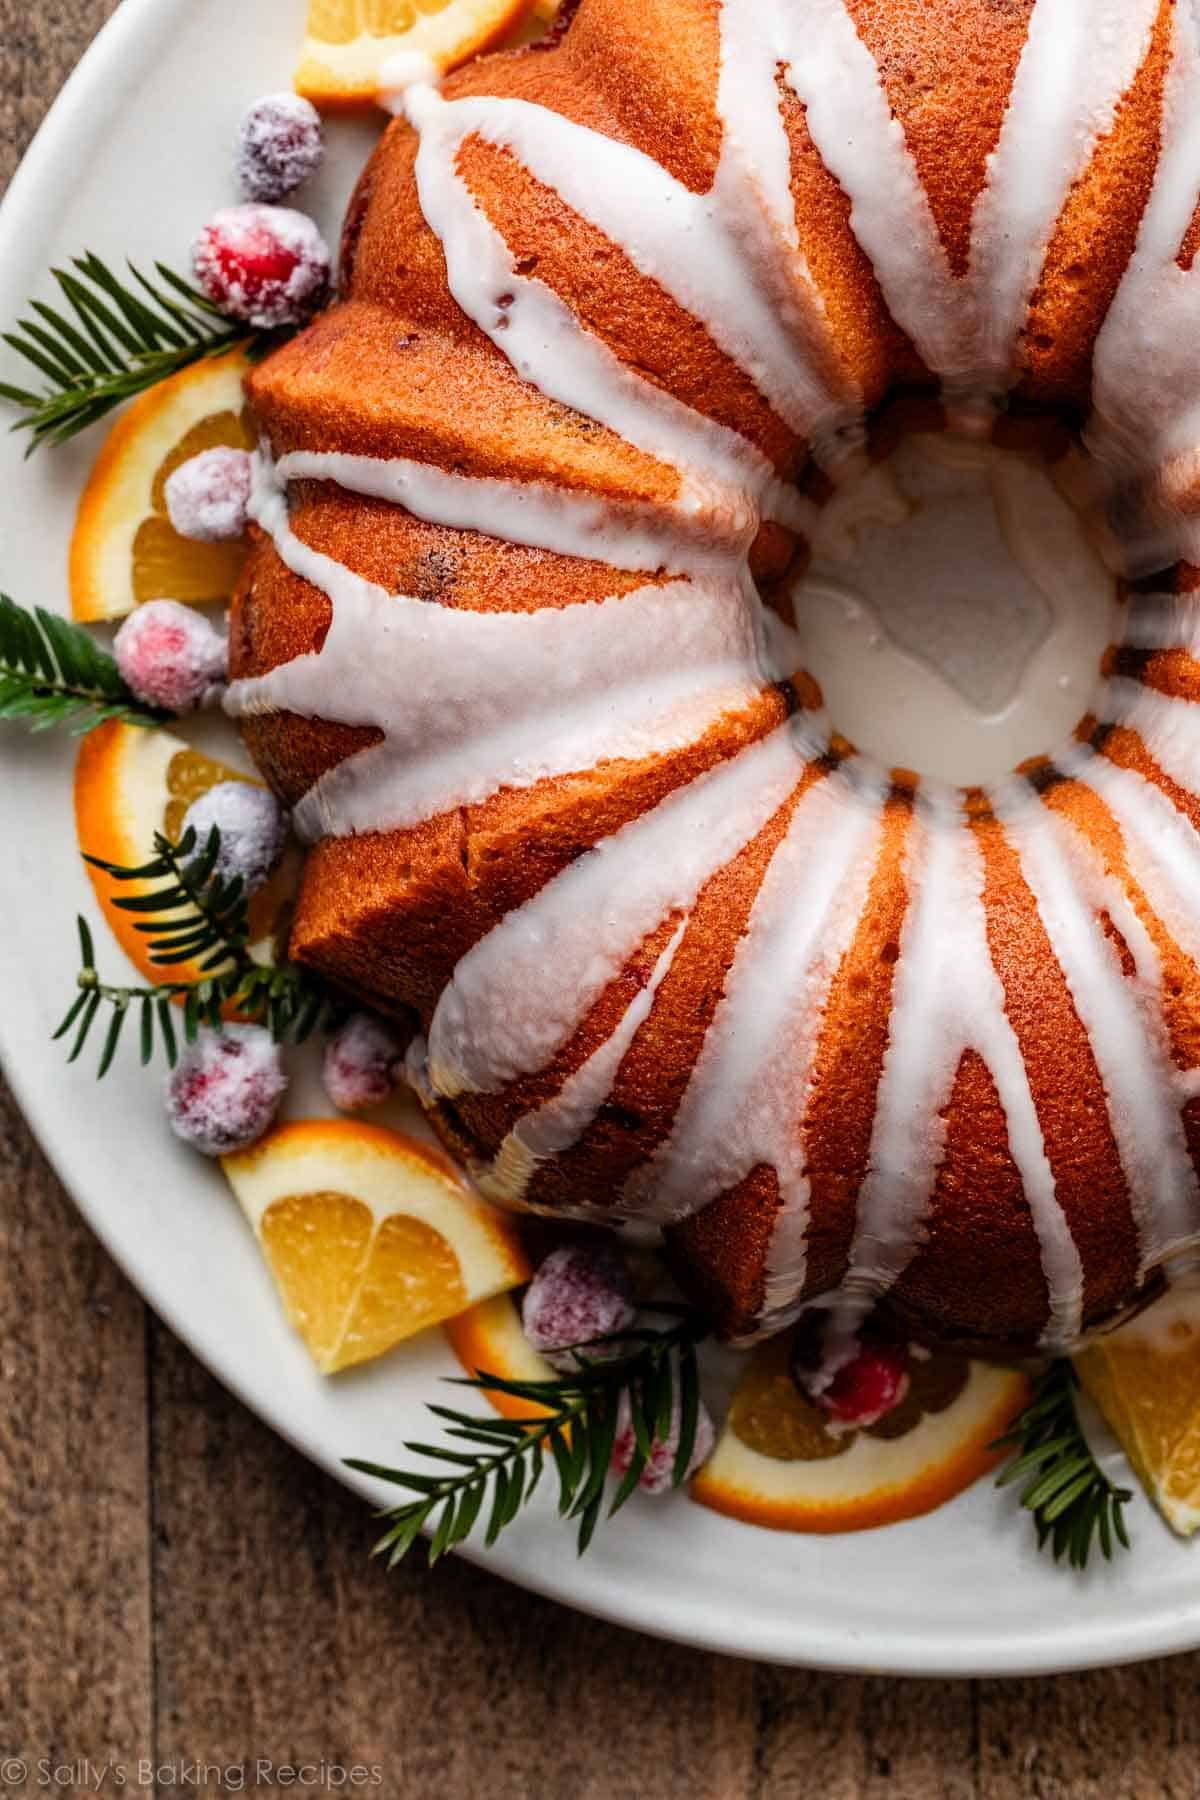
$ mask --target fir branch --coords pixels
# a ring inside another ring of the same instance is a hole
[[[203,293],[158,261],[154,282],[129,263],[130,282],[121,281],[98,256],[88,253],[72,260],[70,269],[53,269],[63,305],[61,310],[35,299],[15,328],[0,335],[43,379],[40,389],[0,383],[0,396],[22,410],[12,429],[31,433],[30,449],[65,442],[126,401],[194,363],[239,349],[256,361],[288,333],[265,333],[225,318]]]
[[[1079,1422],[1075,1397],[1078,1380],[1071,1362],[1057,1359],[1039,1379],[1030,1402],[995,1446],[1012,1452],[996,1481],[1001,1487],[1023,1480],[1019,1503],[1033,1514],[1039,1550],[1049,1545],[1056,1561],[1065,1555],[1072,1568],[1083,1570],[1097,1537],[1103,1557],[1110,1561],[1116,1547],[1128,1550],[1130,1543],[1122,1513],[1133,1492],[1113,1483],[1097,1463]]]
[[[62,725],[78,736],[111,719],[149,727],[162,725],[171,715],[140,702],[123,680],[112,657],[100,649],[85,629],[39,607],[28,611],[0,593],[0,719],[24,720],[34,732]]]
[[[220,851],[220,831],[214,826],[203,848],[198,850],[196,832],[190,828],[177,845],[161,833],[155,835],[153,859],[133,868],[86,856],[85,860],[118,882],[155,883],[151,890],[115,898],[113,906],[136,916],[135,928],[150,940],[150,961],[165,971],[161,984],[125,986],[103,982],[97,970],[93,938],[86,921],[79,917],[80,966],[75,999],[53,1036],[56,1041],[74,1032],[67,1061],[77,1061],[101,1017],[107,1020],[97,1072],[98,1079],[108,1073],[128,1020],[138,1018],[141,1063],[148,1064],[159,1050],[173,1068],[178,1056],[177,1020],[184,1042],[193,1042],[202,1026],[219,1030],[226,1009],[267,1028],[275,1039],[301,1042],[336,1016],[337,1005],[321,983],[293,963],[260,963],[250,954],[248,902],[240,877],[229,880],[215,873]],[[199,975],[178,981],[168,971],[186,962],[199,967]],[[172,1001],[182,1003],[182,1015],[172,1010]]]
[[[661,1304],[652,1310],[675,1321],[661,1330],[639,1329],[620,1334],[636,1346],[627,1354],[603,1362],[576,1351],[577,1368],[557,1380],[511,1381],[485,1372],[454,1383],[489,1393],[501,1393],[539,1409],[520,1419],[479,1416],[431,1404],[428,1410],[447,1427],[447,1445],[407,1441],[404,1448],[443,1466],[438,1471],[404,1471],[361,1460],[348,1460],[347,1467],[413,1491],[417,1497],[378,1514],[389,1526],[373,1549],[393,1566],[409,1552],[424,1527],[431,1526],[428,1553],[431,1563],[467,1538],[488,1504],[485,1543],[490,1546],[534,1493],[546,1462],[552,1460],[558,1483],[559,1515],[577,1522],[578,1552],[586,1550],[603,1515],[614,1441],[627,1406],[635,1437],[633,1457],[606,1510],[611,1518],[635,1492],[656,1438],[666,1438],[678,1400],[681,1432],[671,1478],[677,1486],[685,1480],[694,1447],[699,1404],[699,1377],[695,1346],[707,1333],[707,1325],[690,1308]]]

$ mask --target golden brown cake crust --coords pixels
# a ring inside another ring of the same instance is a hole
[[[397,120],[365,171],[346,223],[341,302],[252,374],[249,401],[274,456],[305,450],[407,459],[469,478],[502,478],[598,498],[635,522],[679,504],[680,471],[526,381],[452,296],[445,254],[418,195],[415,131]],[[686,747],[554,776],[431,816],[410,829],[325,838],[313,847],[296,917],[293,953],[335,983],[426,1030],[460,960],[508,915],[599,843],[820,700],[810,689],[762,681],[755,698],[726,712]],[[485,1164],[520,1119],[551,1100],[618,1027],[682,925],[677,949],[596,1113],[570,1145],[534,1169],[525,1201],[550,1213],[582,1206],[601,1216],[669,1139],[772,859],[802,798],[840,765],[834,753],[812,758],[790,797],[702,887],[686,919],[673,911],[650,932],[546,1066],[491,1091],[444,1096],[431,1114],[458,1153]],[[1058,1202],[1081,1260],[1085,1326],[1126,1307],[1143,1281],[1136,1216],[1096,1052],[1017,851],[983,795],[971,795],[969,834],[981,865],[988,948],[1027,1077]],[[800,477],[818,501],[831,487],[807,443],[699,320],[505,146],[467,136],[456,169],[526,276],[535,274],[643,382],[744,437],[782,478]],[[649,156],[694,195],[709,191],[722,153],[718,0],[586,0],[556,47],[486,58],[448,79],[446,97],[501,96],[536,104]],[[991,1350],[1031,1347],[1050,1321],[1045,1257],[997,1082],[981,1054],[963,1051],[941,1116],[945,1140],[914,1253],[896,1280],[889,1303],[916,1335]],[[867,896],[822,1004],[801,1131],[809,1208],[805,1297],[837,1287],[850,1265],[888,1047],[902,937],[914,909],[914,781],[897,776],[885,799]],[[1095,342],[1131,257],[1158,163],[1174,5],[1163,0],[1140,66],[1056,220],[1027,309],[1019,369],[996,440],[1065,432],[1089,407]],[[845,0],[914,164],[954,277],[968,272],[974,220],[1028,36],[1033,0]],[[291,486],[291,526],[299,540],[370,581],[434,607],[514,616],[597,603],[668,578],[424,520],[396,505],[307,478]],[[806,108],[780,72],[777,101],[787,134],[798,249],[824,307],[826,378],[870,409],[894,401],[872,441],[943,419],[936,381],[888,307],[877,271],[854,228],[852,199],[822,158]],[[681,1277],[731,1335],[755,1328],[764,1315],[772,1238],[784,1201],[775,1169],[761,1164],[668,1231]],[[1200,1067],[1200,975],[1139,884],[1107,805],[1090,787],[1048,766],[1027,771],[1048,811],[1088,842],[1142,926],[1163,970],[1163,1019],[1178,1070]],[[232,674],[257,677],[323,645],[332,603],[260,538],[234,605]],[[262,771],[289,803],[381,734],[335,721],[272,711],[246,720],[246,738]],[[1132,771],[1200,831],[1200,803],[1152,754],[1136,729],[1088,721],[1079,735],[1117,769]],[[1168,697],[1200,701],[1200,662],[1177,646],[1111,654],[1107,673]],[[806,551],[793,528],[767,521],[749,563],[768,602]],[[1110,911],[1099,922],[1130,983],[1134,954]],[[1200,1101],[1183,1112],[1192,1162],[1200,1150]],[[1181,594],[1198,579],[1185,568],[1172,577]]]

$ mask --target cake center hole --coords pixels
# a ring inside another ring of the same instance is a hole
[[[1052,750],[1066,739],[1091,702],[1103,652],[1116,636],[1117,585],[1042,461],[984,444],[940,436],[915,435],[834,495],[821,512],[809,567],[793,592],[802,663],[820,682],[832,722],[861,749],[891,766],[965,785],[993,781],[1025,758]]]

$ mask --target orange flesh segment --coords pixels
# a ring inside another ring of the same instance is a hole
[[[403,1214],[390,1215],[376,1230],[372,1211],[362,1202],[345,1194],[322,1192],[288,1197],[273,1203],[262,1218],[261,1240],[290,1318],[322,1372],[333,1373],[382,1354],[399,1341],[464,1309],[467,1300],[457,1259],[447,1241],[426,1222]]]
[[[206,418],[190,429],[158,468],[153,483],[153,514],[141,523],[134,541],[132,581],[135,600],[139,603],[158,598],[171,598],[190,604],[210,603],[229,598],[236,584],[248,550],[245,541],[208,544],[186,539],[174,530],[167,515],[165,485],[171,474],[186,461],[208,449],[219,447],[251,449],[254,441],[246,416],[226,411]]]
[[[384,1220],[373,1243],[360,1290],[332,1368],[337,1370],[378,1355],[398,1341],[463,1310],[468,1302],[458,1261],[447,1241],[426,1222],[399,1213]]]
[[[1141,1483],[1174,1530],[1189,1536],[1200,1527],[1200,1328],[1181,1318],[1147,1336],[1141,1321],[1135,1320],[1125,1329],[1097,1340],[1078,1355],[1075,1365],[1084,1384],[1120,1442]]]
[[[184,817],[191,804],[214,786],[227,781],[248,779],[225,765],[189,747],[177,753],[172,759],[167,772],[167,790],[170,797],[165,810],[162,828],[167,836],[176,842],[181,837]]]
[[[318,1366],[325,1367],[340,1343],[348,1310],[360,1286],[374,1228],[373,1216],[366,1205],[348,1196],[331,1192],[288,1197],[272,1205],[264,1216],[261,1233],[263,1246],[293,1326],[299,1331]]]

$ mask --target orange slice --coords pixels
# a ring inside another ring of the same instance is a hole
[[[527,14],[518,20],[493,47],[502,50],[519,47],[537,41],[546,35],[562,10],[563,0],[534,0]]]
[[[321,1372],[328,1375],[376,1357],[416,1333],[528,1279],[529,1269],[512,1226],[460,1183],[447,1162],[415,1140],[377,1126],[343,1118],[282,1125],[249,1150],[222,1159],[225,1172],[266,1257],[288,1315]]]
[[[483,1371],[509,1380],[524,1381],[557,1380],[557,1370],[529,1345],[523,1331],[518,1308],[511,1294],[506,1292],[464,1312],[444,1326],[444,1333],[465,1371],[473,1376]],[[497,1412],[507,1417],[526,1418],[537,1415],[539,1407],[499,1392],[489,1392],[486,1397]]]
[[[197,751],[173,734],[110,721],[82,740],[76,767],[75,801],[78,841],[84,853],[126,866],[140,866],[152,857],[155,831],[177,840],[189,804],[218,782],[251,778]],[[145,981],[192,980],[201,973],[192,962],[166,968],[151,962],[146,937],[135,930],[132,916],[113,905],[114,898],[153,891],[164,882],[119,882],[87,864],[98,902],[114,935]],[[251,954],[264,961],[272,960],[278,940],[284,935],[299,876],[301,852],[291,849],[269,881],[251,898]],[[188,911],[179,909],[180,922]]]
[[[246,553],[245,543],[198,543],[179,536],[168,522],[164,485],[174,469],[191,457],[216,446],[253,447],[253,436],[245,414],[242,383],[250,365],[239,352],[197,363],[146,392],[121,414],[101,449],[80,501],[71,545],[69,572],[72,609],[75,618],[90,622],[120,618],[141,602],[163,597],[197,605],[227,600],[234,590]]]
[[[1180,1286],[1122,1328],[1097,1339],[1077,1356],[1074,1363],[1081,1379],[1119,1441],[1149,1497],[1175,1532],[1188,1537],[1200,1529],[1200,1292]]]
[[[524,19],[534,0],[309,0],[308,25],[294,79],[296,90],[325,109],[363,107],[375,103],[384,65],[398,54],[429,58],[440,70],[448,70],[494,44]]]
[[[802,1397],[788,1373],[789,1339],[781,1336],[755,1351],[734,1395],[726,1425],[714,1453],[695,1478],[690,1491],[696,1501],[726,1515],[772,1529],[823,1534],[867,1529],[927,1513],[955,1496],[997,1463],[998,1453],[990,1448],[1029,1398],[1028,1384],[1023,1374],[943,1354],[913,1360],[909,1394],[903,1404],[868,1430],[830,1434],[823,1414]]]

